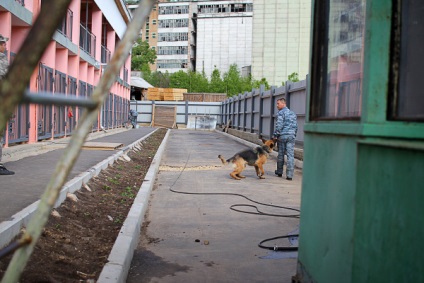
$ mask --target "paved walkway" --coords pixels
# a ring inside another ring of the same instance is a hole
[[[266,179],[261,180],[257,178],[253,167],[249,167],[243,172],[247,179],[237,181],[230,178],[231,165],[223,166],[217,156],[221,154],[228,158],[241,149],[255,145],[219,132],[184,130],[171,130],[157,154],[162,158],[153,162],[151,167],[157,167],[151,175],[153,181],[142,183],[153,189],[141,189],[138,198],[143,198],[145,208],[138,209],[137,217],[143,220],[144,211],[148,209],[143,221],[147,227],[140,236],[139,225],[133,225],[136,233],[129,236],[122,228],[126,238],[117,240],[114,249],[123,254],[117,265],[113,260],[117,258],[113,253],[109,256],[111,271],[104,272],[100,282],[124,282],[128,275],[128,282],[289,282],[296,269],[296,253],[276,252],[259,248],[258,243],[264,239],[288,234],[298,228],[299,219],[252,215],[233,211],[228,208],[235,204],[254,204],[239,196],[223,194],[240,194],[259,202],[296,208],[300,208],[301,170],[295,170],[294,181],[288,181],[273,174],[275,168],[276,154],[272,154],[265,167]],[[17,231],[6,224],[28,216],[27,207],[38,200],[50,178],[58,159],[63,151],[58,140],[49,147],[60,147],[51,151],[37,149],[35,155],[8,162],[12,157],[5,158],[7,168],[16,172],[15,176],[1,176],[0,189],[0,247],[6,238]],[[96,165],[117,154],[117,151],[83,150],[69,177],[71,181],[88,172]],[[143,127],[139,129],[120,131],[115,134],[92,139],[101,142],[121,142],[126,148],[152,132],[155,128]],[[293,214],[289,211],[257,205],[262,212],[277,214]],[[267,243],[267,245],[290,245],[285,239]],[[129,241],[134,241],[135,245],[125,249]],[[5,154],[11,153],[15,148],[6,149]],[[171,191],[197,193],[193,194],[176,193]],[[239,207],[251,211],[254,209]],[[31,155],[30,149],[26,155]]]
[[[68,138],[50,141],[46,141],[39,144],[25,145],[11,147],[3,150],[4,157],[3,159],[8,169],[15,171],[15,175],[5,176],[0,176],[0,247],[4,246],[16,232],[19,232],[20,226],[26,224],[29,216],[36,208],[35,202],[39,200],[47,185],[54,171],[57,162],[64,152],[64,148],[69,140]],[[87,150],[83,149],[67,180],[77,179],[82,174],[90,172],[93,167],[117,153],[117,151],[91,150]],[[124,148],[145,136],[156,129],[145,126],[144,128],[129,130],[113,130],[95,135],[91,135],[91,141],[105,142],[122,143]],[[14,161],[10,161],[18,158],[21,158]],[[74,185],[78,186],[78,182]]]
[[[148,212],[144,222],[148,224],[135,251],[127,281],[131,283],[148,282],[272,282],[289,283],[296,270],[296,253],[276,252],[259,248],[258,244],[265,239],[289,234],[298,228],[299,219],[263,216],[241,213],[230,210],[230,206],[236,204],[256,205],[239,196],[229,194],[240,194],[262,203],[299,208],[300,204],[301,171],[296,170],[293,182],[274,176],[276,155],[272,155],[265,167],[266,179],[261,180],[257,178],[253,167],[248,167],[243,173],[247,178],[239,181],[230,178],[231,165],[223,166],[217,156],[221,154],[228,158],[245,147],[252,147],[252,144],[242,145],[231,137],[218,132],[172,130],[160,164],[159,173],[153,189]],[[290,211],[257,205],[260,210],[268,213],[281,214],[294,214]],[[285,239],[266,243],[266,245],[291,245]],[[250,212],[255,212],[253,208],[239,207]]]

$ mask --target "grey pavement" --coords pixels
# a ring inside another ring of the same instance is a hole
[[[258,202],[300,209],[301,170],[296,169],[293,181],[288,181],[273,174],[275,169],[276,153],[272,153],[265,166],[266,178],[261,180],[256,177],[254,167],[249,167],[243,172],[246,178],[239,181],[230,178],[231,165],[222,165],[217,157],[219,153],[228,158],[238,151],[255,145],[221,132],[214,131],[170,130],[155,157],[112,250],[107,263],[97,282],[290,282],[296,271],[296,253],[277,252],[259,248],[258,243],[265,239],[290,234],[298,229],[299,219],[247,214],[230,210],[230,206],[236,204],[256,205],[241,197],[228,194],[241,194]],[[14,147],[6,150],[3,154],[13,154],[5,159],[7,168],[16,172],[14,176],[1,176],[0,189],[0,246],[4,245],[4,240],[17,231],[8,227],[7,223],[19,223],[17,218],[27,218],[43,191],[50,178],[56,163],[64,149],[62,144],[67,140],[57,140],[36,150],[23,145],[21,152],[28,157],[12,160],[21,153]],[[92,175],[92,171],[107,167],[122,151],[83,150],[69,177],[69,183],[74,182],[76,187],[81,186],[81,179]],[[121,142],[127,149],[156,129],[148,127],[131,130],[122,130],[90,140],[102,142]],[[260,210],[272,214],[294,214],[289,211],[265,206],[257,205]],[[266,245],[290,246],[288,239],[271,241]],[[240,207],[252,212],[252,208]],[[145,228],[139,233],[142,223]],[[25,225],[25,220],[18,225]]]
[[[39,144],[16,146],[8,148],[3,150],[4,157],[3,160],[9,170],[15,171],[15,175],[5,176],[0,176],[0,247],[6,245],[15,234],[19,233],[21,226],[27,224],[29,218],[36,209],[37,203],[45,189],[55,169],[56,163],[62,155],[70,138],[50,141],[46,141]],[[143,128],[128,130],[109,131],[106,134],[102,132],[96,135],[91,135],[90,141],[121,143],[123,144],[123,148],[114,151],[104,150],[96,150],[82,149],[77,161],[69,175],[67,186],[80,188],[83,179],[91,177],[99,172],[99,164],[110,159],[114,154],[116,159],[119,152],[122,153],[129,145],[144,137],[155,130],[155,128],[147,127]],[[61,198],[67,197],[64,193]]]
[[[265,167],[266,175],[262,180],[257,178],[253,167],[248,166],[243,173],[247,178],[239,181],[230,178],[231,165],[223,165],[217,157],[219,153],[228,158],[240,150],[254,145],[247,142],[242,144],[224,133],[186,130],[172,130],[162,157],[156,181],[154,185],[147,214],[144,221],[146,224],[133,257],[127,282],[291,282],[291,278],[296,272],[296,253],[276,252],[259,248],[258,244],[265,239],[286,235],[298,229],[299,219],[247,214],[230,210],[230,206],[236,204],[256,205],[239,196],[228,194],[241,194],[258,202],[300,209],[301,171],[296,169],[293,182],[274,176],[276,154],[272,154]],[[273,214],[294,214],[290,211],[257,205],[261,211]],[[268,242],[266,245],[290,246],[288,239]],[[240,208],[252,212],[253,208]]]

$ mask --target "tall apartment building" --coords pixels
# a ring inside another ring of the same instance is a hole
[[[311,24],[311,0],[255,0],[253,6],[253,18],[252,75],[255,79],[266,78],[271,85],[278,85],[287,80],[288,76],[294,72],[298,73],[301,80],[305,78],[309,71],[310,30]]]
[[[158,20],[157,49],[156,47],[157,55],[156,67],[157,71],[173,73],[182,70],[192,70],[195,68],[191,64],[189,58],[189,48],[192,43],[190,39],[192,28],[190,24],[190,1],[179,1],[177,2],[160,2],[158,5]]]
[[[236,63],[243,75],[251,74],[254,79],[266,78],[271,85],[280,85],[287,80],[288,76],[294,72],[298,73],[301,80],[309,73],[309,60],[311,16],[311,0],[249,0],[171,1],[159,0],[158,5],[158,11],[152,11],[148,25],[143,37],[148,38],[151,46],[157,50],[158,56],[156,70],[174,72],[187,69],[205,73],[208,77],[216,67],[222,73],[227,71],[230,65]],[[157,44],[153,39],[153,32],[158,38]],[[157,25],[157,34],[153,30]]]
[[[152,49],[157,50],[158,36],[158,5],[159,1],[156,1],[149,16],[146,20],[146,23],[144,24],[140,33],[140,36],[143,41],[147,41]],[[138,8],[138,2],[140,1],[127,1],[128,3],[132,3],[127,6],[131,13],[133,13],[136,8]],[[150,66],[151,71],[156,71],[156,62]]]
[[[252,23],[253,7],[252,0],[202,1],[171,1],[159,0],[152,10],[148,21],[142,29],[142,39],[148,41],[150,46],[157,51],[157,60],[155,65],[151,67],[152,71],[157,71],[173,73],[182,70],[191,70],[199,72],[205,72],[208,77],[216,67],[222,73],[228,71],[230,65],[236,63],[240,69],[251,65],[252,43]],[[131,11],[139,5],[133,4],[128,6]]]
[[[70,4],[62,25],[58,28],[32,76],[28,87],[30,92],[35,93],[43,92],[56,93],[83,98],[88,98],[93,92],[118,43],[123,36],[131,17],[129,12],[123,2],[112,0],[73,0]],[[80,118],[83,109],[79,107],[71,107],[48,105],[25,104],[18,107],[8,125],[5,137],[6,145],[19,142],[33,143],[45,139],[53,139],[71,134]],[[9,63],[13,61],[36,19],[42,6],[50,2],[42,0],[17,0],[13,1],[0,1],[0,34],[10,39],[7,43],[7,52]],[[93,125],[93,131],[98,131],[100,127],[113,128],[122,126],[127,117],[130,96],[129,73],[132,58],[128,57],[111,89],[106,101],[98,115],[98,119]],[[69,117],[69,112],[73,112],[73,117]]]

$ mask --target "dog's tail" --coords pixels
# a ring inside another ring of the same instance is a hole
[[[222,162],[224,165],[228,163],[229,162],[231,162],[229,161],[233,158],[231,158],[227,160],[225,160],[225,159],[222,155],[218,155],[218,157]]]

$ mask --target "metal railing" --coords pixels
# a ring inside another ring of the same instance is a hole
[[[59,26],[57,30],[65,36],[70,39],[72,39],[72,35],[73,17],[73,13],[69,8],[63,21],[61,25]]]
[[[102,44],[101,47],[101,63],[109,63],[110,61],[111,55],[111,51],[106,48],[107,47]]]
[[[123,80],[124,82],[128,82],[128,75],[129,73],[127,68],[125,66],[123,69]]]
[[[96,53],[95,52],[96,40],[96,36],[92,33],[86,27],[81,24],[80,25],[80,35],[79,46],[92,57],[95,58]]]

